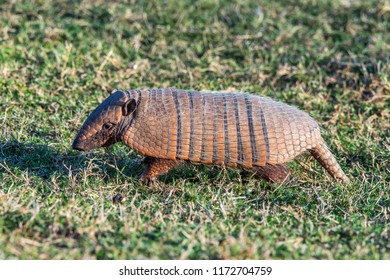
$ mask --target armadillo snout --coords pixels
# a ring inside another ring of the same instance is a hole
[[[80,151],[84,151],[86,150],[83,143],[76,138],[73,143],[72,146],[73,149]]]

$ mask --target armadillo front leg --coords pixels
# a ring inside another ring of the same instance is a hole
[[[291,173],[287,165],[285,164],[277,164],[273,165],[268,165],[260,167],[257,167],[253,168],[253,169],[257,175],[258,175],[267,181],[280,184],[289,181],[290,177],[291,177]]]
[[[141,180],[154,181],[157,179],[157,176],[161,175],[168,172],[168,171],[176,166],[180,163],[180,161],[164,159],[157,158],[147,157],[145,161],[147,163],[147,167],[141,176]]]

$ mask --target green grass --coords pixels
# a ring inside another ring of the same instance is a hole
[[[390,83],[390,5],[388,1],[327,1],[323,0],[289,1],[156,1],[132,1],[128,3],[97,1],[2,1],[0,8],[0,259],[312,259],[390,259]],[[170,86],[187,89],[234,90],[266,95],[301,108],[316,118],[323,128],[323,135],[352,182],[350,186],[336,185],[314,159],[304,156],[291,163],[295,179],[281,186],[264,183],[247,172],[200,166],[178,169],[161,178],[160,183],[154,188],[142,186],[139,181],[142,158],[121,144],[87,153],[72,151],[71,144],[86,116],[115,88],[156,88]],[[125,199],[120,203],[112,203],[118,193]]]

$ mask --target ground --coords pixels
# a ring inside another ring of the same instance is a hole
[[[390,100],[390,5],[388,1],[307,0],[297,1],[125,1],[7,1],[0,0],[0,259],[390,259],[390,168]],[[280,186],[261,181],[249,172],[200,166],[182,167],[162,177],[158,185],[151,187],[140,185],[139,176],[142,172],[142,157],[121,144],[85,153],[72,150],[70,145],[87,115],[115,88],[157,88],[170,86],[186,89],[244,91],[271,97],[295,106],[309,113],[320,123],[324,137],[353,184],[345,186],[335,183],[311,157],[303,156],[292,162],[293,180]]]

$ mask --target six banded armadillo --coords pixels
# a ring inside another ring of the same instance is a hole
[[[334,178],[348,184],[349,180],[322,139],[318,124],[307,114],[294,107],[266,98],[245,93],[207,92],[188,91],[169,88],[168,89],[115,91],[92,112],[80,130],[73,144],[73,149],[86,150],[108,146],[118,141],[122,141],[141,154],[147,156],[148,166],[142,175],[143,179],[153,179],[174,167],[183,160],[199,163],[242,167],[253,170],[266,180],[280,183],[286,180],[290,173],[285,163],[308,150]]]

